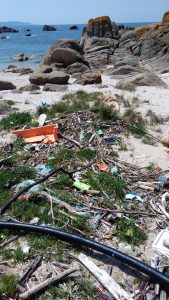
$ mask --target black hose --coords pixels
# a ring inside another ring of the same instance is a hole
[[[90,248],[97,251],[114,258],[119,260],[131,267],[149,276],[152,282],[160,284],[164,289],[169,291],[169,276],[167,276],[146,264],[122,252],[110,247],[89,239],[79,236],[75,234],[62,231],[52,227],[42,226],[29,224],[10,222],[0,222],[0,229],[6,229],[11,230],[31,232],[51,235],[63,241],[80,246]]]

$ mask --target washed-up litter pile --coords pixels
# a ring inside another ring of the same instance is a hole
[[[164,274],[168,273],[169,246],[168,221],[169,217],[168,208],[169,195],[168,190],[169,177],[157,166],[150,168],[139,168],[118,160],[118,152],[121,148],[122,142],[122,137],[125,133],[125,125],[121,118],[114,121],[101,119],[96,112],[89,109],[64,114],[57,114],[57,124],[47,116],[41,115],[37,122],[37,126],[12,130],[14,135],[20,137],[12,144],[4,146],[1,150],[0,186],[1,222],[20,222],[35,225],[50,226],[55,227],[65,232],[73,232],[81,236],[117,249],[149,264],[152,257],[151,266]],[[0,270],[2,277],[0,281],[0,291],[2,299],[45,299],[149,299],[155,297],[167,297],[163,284],[148,273],[142,272],[133,265],[126,266],[123,261],[119,263],[114,259],[82,247],[80,241],[77,249],[71,244],[71,240],[67,243],[55,239],[47,235],[32,234],[32,233],[19,230],[1,231],[0,238],[1,255]]]

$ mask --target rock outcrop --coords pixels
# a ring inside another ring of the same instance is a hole
[[[164,81],[161,80],[159,76],[152,72],[149,72],[145,73],[129,77],[124,80],[120,81],[119,84],[122,85],[133,84],[137,86],[152,86],[167,87],[167,86]]]
[[[97,73],[91,72],[93,73],[87,73],[82,75],[82,76],[75,82],[81,85],[95,84],[99,84],[103,82],[102,81],[101,75],[98,71]]]
[[[0,27],[0,34],[3,33],[18,33],[19,31],[15,29],[4,26],[2,27]]]
[[[36,78],[36,83],[41,82],[40,84],[52,83],[55,84],[67,84],[69,79],[69,74],[71,75],[75,73],[80,75],[91,71],[84,57],[84,53],[79,43],[73,40],[60,40],[55,43],[49,50],[47,54],[45,55],[43,63],[38,67],[30,78],[31,82],[34,80],[34,75]],[[62,80],[55,78],[54,80],[52,74],[56,75],[57,72],[58,76],[60,71],[62,75]],[[51,78],[52,75],[52,80]]]
[[[43,27],[43,31],[56,31],[56,28],[54,26],[50,25],[44,25]]]
[[[117,26],[116,23],[111,21],[109,17],[105,16],[89,20],[88,25],[84,28],[80,43],[73,40],[59,40],[51,47],[45,56],[40,68],[34,72],[39,81],[44,84],[47,83],[55,83],[52,75],[56,72],[60,71],[77,79],[77,83],[81,84],[100,83],[102,79],[94,78],[93,75],[97,71],[118,78],[128,75],[133,76],[138,75],[142,76],[142,73],[153,71],[166,72],[166,67],[169,62],[169,12],[164,14],[162,22],[139,27],[140,28],[126,27],[122,25]],[[143,83],[143,79],[139,79],[138,83]],[[34,73],[31,77],[31,81],[34,77]],[[38,78],[37,74],[41,74]],[[59,84],[56,79],[56,84]],[[146,74],[149,76],[150,72]]]
[[[1,92],[3,90],[12,90],[16,89],[16,86],[10,82],[8,81],[6,81],[0,80],[0,88]]]
[[[169,23],[169,11],[168,11],[166,12],[165,12],[164,16],[163,14],[162,24],[164,24]]]
[[[38,85],[32,84],[30,84],[19,88],[19,91],[35,91],[40,90],[40,87]]]
[[[22,54],[18,54],[13,57],[12,56],[12,61],[24,61],[29,59],[29,56],[23,53]]]
[[[72,26],[71,27],[70,25],[69,30],[78,30],[80,28],[78,26],[74,25]]]
[[[90,19],[81,39],[81,47],[82,47],[85,54],[85,58],[94,69],[100,69],[100,70],[109,64],[109,58],[112,54],[113,56],[114,49],[117,45],[118,31],[118,29],[115,23],[111,21],[109,17],[105,16],[106,17],[101,17],[94,19]]]
[[[65,92],[68,88],[68,86],[66,85],[62,85],[54,84],[46,83],[44,86],[43,91],[50,92]]]
[[[56,84],[68,84],[69,79],[69,75],[66,74],[66,73],[59,71],[53,71],[49,73],[45,73],[36,71],[30,76],[29,80],[31,84],[42,85],[43,85],[47,83]]]

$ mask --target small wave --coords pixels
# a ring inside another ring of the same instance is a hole
[[[36,37],[38,35],[33,34],[35,35],[31,35],[32,37]]]
[[[10,36],[6,36],[7,39],[10,39]]]

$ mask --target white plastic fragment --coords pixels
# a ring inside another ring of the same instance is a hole
[[[164,256],[168,258],[169,260],[169,247],[168,249],[165,245],[165,241],[168,240],[169,240],[169,229],[164,229],[166,230],[162,230],[156,238],[152,245],[152,247],[153,251],[161,256]]]

